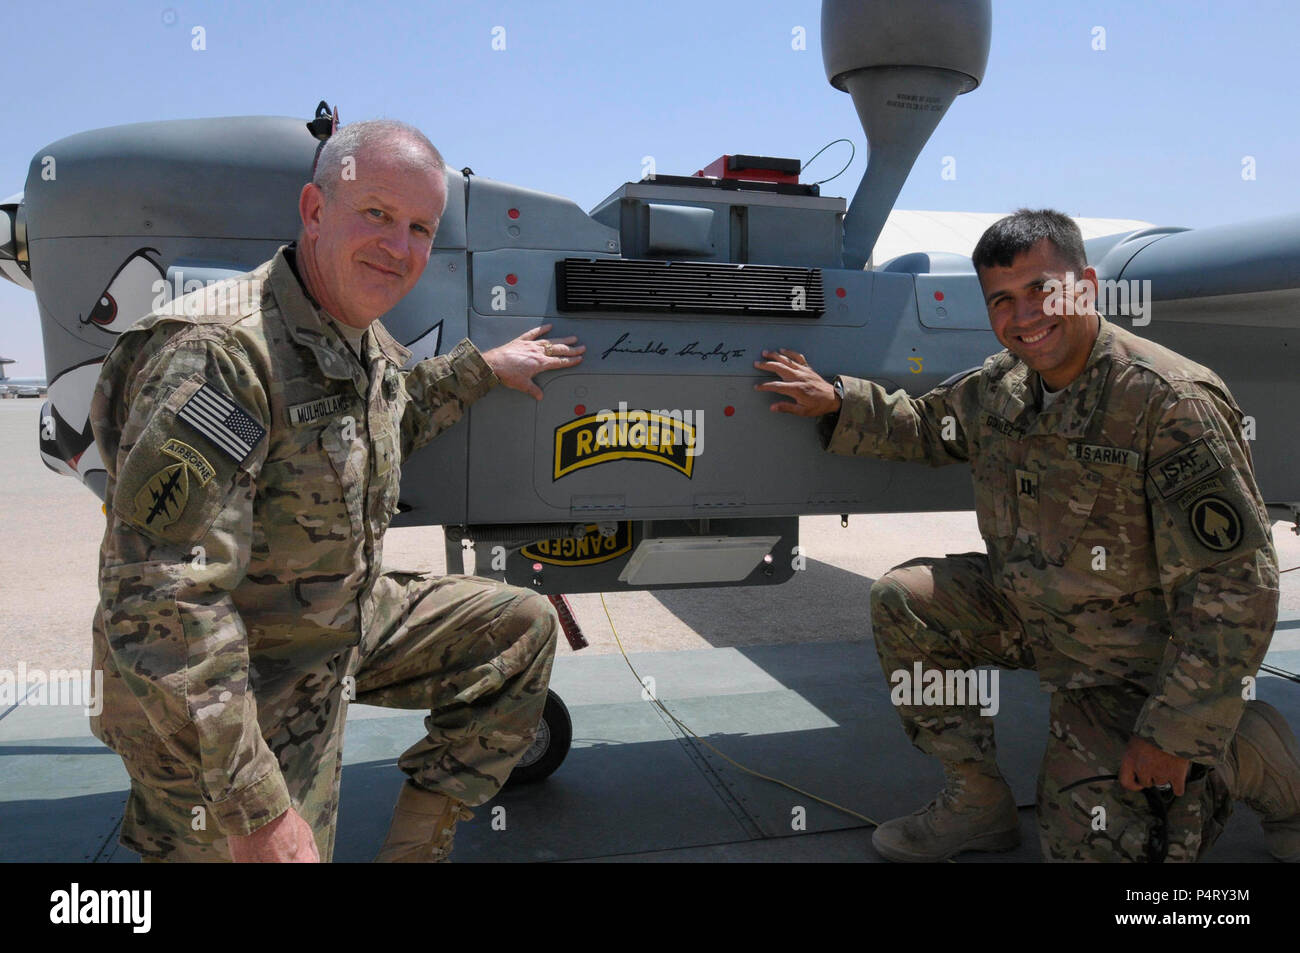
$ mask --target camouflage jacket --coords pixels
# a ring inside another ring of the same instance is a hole
[[[1044,688],[1053,690],[1130,682],[1150,694],[1133,732],[1168,753],[1212,764],[1233,734],[1244,704],[1245,679],[1255,676],[1271,639],[1277,613],[1278,571],[1268,515],[1253,476],[1250,452],[1242,436],[1242,412],[1214,372],[1103,319],[1084,371],[1044,410],[1038,408],[1039,376],[1007,350],[989,358],[981,368],[916,398],[862,380],[841,378],[845,395],[840,414],[820,420],[823,443],[832,452],[941,465],[968,461],[973,471],[978,527],[986,542],[993,578],[1018,612],[1029,636]]]
[[[363,638],[372,621],[371,587],[381,571],[383,534],[397,508],[401,461],[461,418],[464,408],[492,388],[498,380],[468,339],[451,352],[400,370],[411,354],[375,320],[362,340],[367,367],[308,299],[282,248],[273,259],[247,275],[198,292],[142,319],[121,335],[105,361],[92,402],[91,425],[107,469],[107,522],[99,563],[100,604],[94,622],[95,665],[105,670],[105,706],[91,727],[99,738],[127,758],[145,758],[160,745],[191,770],[224,833],[247,834],[291,805],[283,777],[265,738],[294,728],[275,724],[277,712],[260,712],[255,694],[265,685],[301,685],[306,679],[338,677],[337,665]],[[238,281],[258,282],[239,307]]]

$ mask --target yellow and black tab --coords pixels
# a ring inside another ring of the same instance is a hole
[[[607,562],[629,552],[632,547],[631,521],[624,521],[619,523],[614,534],[602,537],[595,524],[587,524],[585,536],[578,538],[550,539],[536,541],[520,549],[521,555],[531,560],[557,566],[584,566]]]
[[[689,478],[692,474],[696,441],[696,427],[675,415],[670,416],[651,411],[633,411],[625,414],[601,413],[584,416],[556,427],[553,480],[584,468],[620,460],[638,460],[656,463],[675,469]]]
[[[175,438],[171,438],[160,448],[162,453],[170,456],[188,465],[201,487],[207,485],[216,473],[215,469],[200,452],[188,444]]]

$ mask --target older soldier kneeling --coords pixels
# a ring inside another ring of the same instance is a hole
[[[132,780],[120,841],[150,860],[310,861],[332,856],[347,703],[351,701],[428,710],[427,733],[398,762],[407,776],[380,860],[444,859],[457,820],[494,795],[531,742],[543,711],[556,643],[557,618],[543,597],[485,579],[381,570],[383,535],[397,509],[401,461],[458,421],[468,406],[499,383],[541,398],[534,375],[580,362],[576,338],[547,342],[545,325],[482,355],[469,340],[403,371],[410,354],[378,321],[414,287],[426,267],[447,196],[442,157],[422,134],[400,122],[374,121],[345,126],[323,145],[313,179],[300,191],[300,239],[236,282],[253,282],[255,295],[226,291],[146,316],[120,336],[104,365],[92,409],[92,424],[107,470],[108,523],[101,550],[99,610],[94,621],[94,663],[105,671],[105,706],[93,732],[122,756]],[[231,310],[213,302],[250,301]]]

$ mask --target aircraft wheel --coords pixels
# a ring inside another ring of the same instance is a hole
[[[571,745],[572,735],[572,724],[567,708],[557,693],[548,688],[547,698],[535,741],[519,761],[506,782],[506,786],[514,786],[536,782],[546,778],[556,770],[566,757]]]

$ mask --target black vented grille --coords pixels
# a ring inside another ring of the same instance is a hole
[[[821,269],[799,267],[639,260],[566,258],[557,263],[557,286],[558,308],[562,311],[722,313],[817,318],[823,314],[825,307]]]

